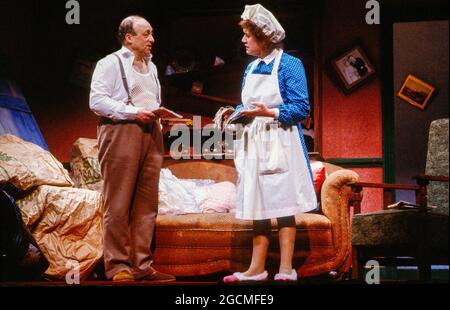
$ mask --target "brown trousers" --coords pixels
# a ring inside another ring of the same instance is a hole
[[[150,248],[153,236],[158,208],[158,190],[160,171],[163,160],[163,143],[161,129],[158,120],[145,125],[130,122],[116,123],[103,123],[98,128],[99,158],[102,176],[104,181],[103,196],[104,200],[103,237],[105,270],[107,278],[112,278],[118,271],[129,271],[137,278],[145,276],[149,271],[152,261],[152,254]]]

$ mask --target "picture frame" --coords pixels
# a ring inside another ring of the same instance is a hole
[[[406,78],[400,89],[397,94],[398,97],[414,106],[419,108],[423,110],[426,106],[435,90],[435,87],[427,83],[415,76],[410,73]]]
[[[356,44],[342,52],[333,57],[331,61],[331,64],[338,81],[341,86],[344,93],[347,94],[353,91],[368,81],[375,76],[376,72],[375,68],[360,45]]]

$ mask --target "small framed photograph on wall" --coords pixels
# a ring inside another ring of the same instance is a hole
[[[331,63],[340,83],[343,87],[344,93],[348,94],[359,86],[366,82],[377,73],[376,72],[374,67],[359,44],[351,48],[340,54],[332,59]]]
[[[435,89],[434,87],[420,79],[411,74],[409,74],[404,82],[397,95],[399,97],[409,103],[421,109],[425,109],[425,108],[433,93]]]

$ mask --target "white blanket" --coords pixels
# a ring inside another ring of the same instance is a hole
[[[235,209],[236,193],[236,188],[234,184],[230,182],[224,182],[216,183],[212,180],[201,179],[195,180],[180,179],[173,175],[169,169],[162,169],[160,174],[159,193],[159,215],[168,214],[173,215],[193,213],[208,213],[219,212],[224,213],[233,211]]]

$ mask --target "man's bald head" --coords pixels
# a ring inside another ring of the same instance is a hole
[[[126,34],[131,33],[129,34],[136,35],[134,26],[138,23],[145,23],[149,24],[149,23],[146,19],[141,16],[137,15],[131,15],[133,16],[129,16],[122,20],[122,21],[119,26],[118,31],[118,39],[121,44],[124,44]]]

